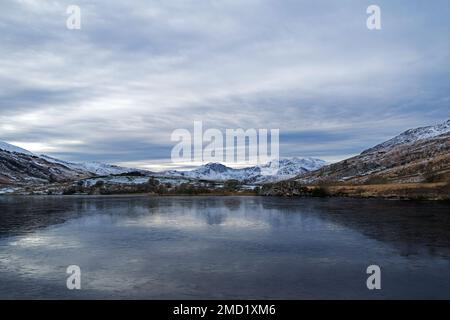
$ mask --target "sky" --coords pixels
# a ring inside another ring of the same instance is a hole
[[[202,121],[205,128],[253,128],[280,129],[280,156],[317,157],[332,162],[352,156],[407,129],[440,123],[450,118],[450,3],[446,0],[427,1],[373,0],[306,1],[298,0],[198,0],[122,1],[110,0],[90,1],[0,0],[0,139],[39,154],[43,153],[69,161],[99,161],[156,170],[174,167],[169,158],[175,143],[169,139],[175,129],[193,130],[193,121]],[[366,28],[367,6],[377,4],[381,10],[381,31]],[[71,30],[66,27],[68,5],[78,5],[81,10],[81,30]]]

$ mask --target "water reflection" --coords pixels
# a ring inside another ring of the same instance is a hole
[[[338,199],[291,199],[251,197],[1,197],[0,205],[0,297],[7,298],[176,298],[450,298],[450,218],[447,204],[368,200]],[[368,291],[365,286],[365,266],[378,263],[383,269],[383,290],[376,292]],[[65,268],[71,264],[79,264],[83,273],[83,291],[68,291],[65,287]]]

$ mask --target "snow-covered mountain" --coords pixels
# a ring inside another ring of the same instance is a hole
[[[29,151],[5,142],[0,142],[0,185],[18,185],[39,184],[53,182],[59,182],[72,181],[89,177],[98,176],[116,175],[131,172],[149,173],[151,172],[96,162],[75,163],[59,160],[48,156],[42,155],[38,156]]]
[[[261,166],[262,169],[276,170],[273,174],[283,179],[287,179],[302,173],[307,172],[313,171],[317,170],[326,165],[325,161],[320,159],[308,157],[307,158],[303,158],[293,157],[295,158],[279,159],[277,168],[277,163],[273,161]],[[270,173],[270,171],[267,172]]]
[[[44,155],[40,155],[40,157],[50,162],[60,164],[77,171],[83,171],[91,173],[95,175],[99,175],[104,176],[108,175],[121,174],[129,172],[142,171],[137,169],[122,167],[114,165],[107,164],[99,162],[84,162],[78,163],[60,160]]]
[[[450,120],[438,125],[423,127],[408,130],[389,140],[364,151],[360,155],[335,163],[325,166],[318,170],[300,175],[297,179],[300,183],[315,184],[323,182],[328,184],[337,182],[341,183],[364,184],[407,183],[437,182],[450,181]]]
[[[201,166],[196,169],[189,171],[178,171],[174,170],[162,172],[162,175],[175,177],[179,176],[193,179],[221,181],[234,179],[243,182],[257,183],[278,181],[291,178],[303,173],[319,169],[327,163],[321,159],[309,158],[292,158],[290,159],[282,159],[278,162],[272,161],[263,165],[237,169],[228,167],[219,163],[210,163]]]
[[[79,171],[71,169],[63,165],[49,162],[42,158],[37,156],[26,150],[14,147],[8,144],[1,144],[4,148],[0,149],[0,190],[2,185],[10,186],[15,185],[20,185],[39,184],[53,182],[58,182],[71,181],[84,178],[93,175],[83,171]]]
[[[239,169],[230,168],[220,163],[210,163],[201,166],[196,169],[189,171],[179,171],[175,170],[167,171],[161,173],[166,176],[178,177],[176,176],[184,177],[192,179],[209,180],[228,180],[233,179],[240,180],[248,180],[260,175],[260,171],[259,168],[255,167]]]
[[[1,141],[0,142],[0,150],[6,151],[14,153],[20,153],[30,155],[34,155],[33,153],[29,151],[11,144]]]
[[[412,129],[407,130],[391,139],[384,142],[366,150],[362,152],[362,154],[369,153],[376,151],[380,151],[392,148],[399,145],[409,145],[422,140],[428,139],[450,132],[450,119],[445,122],[434,126],[429,126]]]

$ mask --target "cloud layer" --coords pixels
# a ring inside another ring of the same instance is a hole
[[[207,128],[280,128],[281,156],[317,156],[329,160],[343,159],[411,127],[442,122],[450,117],[450,49],[448,40],[450,7],[448,1],[410,2],[377,1],[382,13],[382,31],[370,31],[366,27],[368,1],[321,1],[276,0],[146,1],[65,1],[18,0],[3,2],[0,14],[0,139],[69,160],[94,160],[141,165],[167,162],[173,144],[170,140],[170,133],[179,127],[192,130],[193,120],[202,120]],[[76,3],[81,9],[81,30],[67,30],[66,7]]]

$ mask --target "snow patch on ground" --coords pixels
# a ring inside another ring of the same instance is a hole
[[[0,191],[0,195],[2,194],[6,194],[13,193],[18,189],[16,188],[1,188]]]
[[[83,185],[83,186],[88,187],[95,185],[97,182],[101,181],[107,184],[140,184],[147,183],[149,179],[149,177],[145,177],[139,176],[138,177],[132,176],[108,176],[106,177],[91,178],[83,180],[82,179]]]

